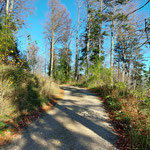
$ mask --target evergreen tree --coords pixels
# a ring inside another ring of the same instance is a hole
[[[60,50],[58,62],[57,73],[57,77],[55,78],[63,82],[68,81],[71,79],[72,72],[71,67],[71,54],[72,56],[71,51],[70,49],[63,48],[61,49]]]

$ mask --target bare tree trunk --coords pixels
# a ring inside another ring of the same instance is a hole
[[[103,4],[103,0],[100,0],[100,12],[101,18],[99,32],[100,32],[99,35],[99,59],[101,57],[101,53],[102,45],[102,10]]]
[[[79,3],[78,5],[78,16],[77,29],[76,42],[76,52],[75,65],[75,79],[78,80],[78,59],[79,55],[78,52],[78,45],[79,39],[78,41],[79,36],[79,32],[80,18],[80,7],[81,7]]]
[[[14,5],[14,0],[11,0],[10,13],[12,13]]]
[[[53,78],[53,70],[54,56],[54,31],[52,29],[52,33],[51,44],[50,57],[50,78]]]
[[[6,13],[8,16],[9,12],[9,5],[10,1],[8,0],[6,0]]]
[[[88,14],[87,18],[88,16],[87,20],[88,18],[87,23],[87,75],[89,75],[89,56],[90,42],[90,18],[89,9],[90,7],[89,0],[87,0],[87,16]]]
[[[114,46],[113,48],[114,42],[114,21],[112,18],[111,31],[111,51],[110,62],[111,76],[111,86],[113,86],[113,81],[114,83],[113,78],[113,53],[114,49],[113,51]]]
[[[136,90],[136,81],[137,83],[136,78],[136,69],[134,64],[133,63],[132,74],[132,79],[133,89]]]
[[[46,47],[45,50],[45,76],[46,76],[47,64],[47,63],[46,56],[47,58],[46,51]]]
[[[69,64],[67,63],[67,80],[69,80]],[[68,51],[69,49],[67,48],[67,55],[68,55]],[[67,59],[67,62],[68,62],[68,59]],[[67,57],[68,58],[68,57]]]
[[[123,52],[123,69],[122,78],[122,82],[125,82],[125,62],[124,61],[126,57],[125,52]]]
[[[54,56],[54,33],[55,35],[54,31],[55,33],[54,29],[55,31],[54,17],[54,11],[55,9],[53,5],[55,4],[53,2],[52,7],[52,12],[51,16],[52,20],[51,19],[52,25],[51,29],[52,28],[51,40],[51,44],[50,55],[50,71],[49,69],[50,74],[50,78],[53,78],[53,70]]]
[[[130,61],[129,59],[128,66],[128,88],[130,89],[131,82],[130,77]]]
[[[88,29],[88,33],[87,46],[87,76],[89,73],[89,45],[90,47],[89,42],[90,34],[89,36],[89,31]]]
[[[118,60],[118,82],[120,82],[120,65]]]

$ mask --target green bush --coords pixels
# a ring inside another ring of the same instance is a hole
[[[115,82],[114,88],[118,90],[120,92],[126,91],[127,87],[125,83],[123,82],[117,82],[116,84]]]
[[[107,101],[107,103],[112,110],[120,110],[121,108],[120,102],[117,102],[119,101],[115,98],[109,97]]]
[[[100,87],[98,86],[110,85],[111,81],[110,74],[110,69],[106,68],[105,69],[99,61],[96,62],[96,63],[90,66],[90,72],[91,72],[90,76],[88,80],[88,87],[92,88],[93,87],[98,87],[96,86]]]

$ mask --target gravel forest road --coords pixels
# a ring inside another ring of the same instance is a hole
[[[92,93],[87,90],[81,88],[70,86],[62,86],[65,95],[63,99],[51,110],[44,114],[35,121],[28,126],[26,128],[16,141],[15,140],[10,144],[2,148],[4,150],[117,150],[113,145],[116,141],[117,137],[113,131],[113,127],[109,121],[109,118],[103,106],[103,103],[99,99],[97,95]]]

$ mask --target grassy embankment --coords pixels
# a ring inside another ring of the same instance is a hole
[[[85,81],[87,82],[83,82],[76,84],[77,86],[84,87],[88,88],[97,93],[98,93],[103,100],[106,108],[110,114],[110,117],[114,124],[115,124],[115,128],[120,138],[117,145],[120,145],[121,149],[128,150],[128,149],[137,150],[146,150],[150,149],[150,91],[145,91],[145,92],[141,89],[136,91],[130,90],[129,91],[124,83],[116,83],[113,88],[110,86],[105,85],[101,86],[99,86],[91,81]]]
[[[51,81],[49,78],[37,76],[29,73],[29,72],[24,70],[20,68],[14,67],[4,66],[3,73],[1,69],[0,72],[0,97],[0,140],[0,144],[4,144],[16,131],[18,132],[23,126],[29,123],[34,119],[38,117],[41,112],[48,109],[53,106],[52,102],[56,101],[54,100],[56,96],[60,95],[61,91],[58,85]]]

